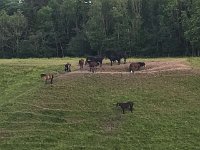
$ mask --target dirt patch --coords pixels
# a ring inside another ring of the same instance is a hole
[[[180,60],[176,60],[178,61],[146,61],[146,67],[142,67],[140,70],[135,72],[137,74],[147,74],[164,72],[181,71],[191,71],[192,69],[186,61]],[[110,63],[103,64],[102,67],[97,67],[97,69],[96,73],[103,74],[130,74],[129,69],[130,61],[129,63],[117,65],[119,64],[115,63],[114,62],[113,66],[110,66]],[[83,66],[85,67],[81,70],[78,70],[80,69],[67,74],[80,74],[84,73],[85,74],[90,73],[89,68],[88,66]],[[64,76],[66,75],[65,73]],[[62,74],[61,76],[63,76]]]
[[[149,62],[146,62],[146,66],[144,70],[141,71],[145,73],[161,72],[172,71],[191,70],[192,68],[184,61],[165,61],[167,62],[161,61],[153,61]]]

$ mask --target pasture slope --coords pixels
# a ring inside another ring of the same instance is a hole
[[[105,67],[97,70],[104,73],[86,74],[87,70],[63,74],[64,64],[68,62],[72,63],[72,70],[77,70],[78,58],[64,58],[62,59],[20,59],[0,60],[0,150],[58,150],[79,149],[92,150],[96,149],[131,150],[147,149],[158,150],[196,150],[200,149],[199,137],[200,133],[200,58],[188,58],[142,59],[130,59],[127,61],[143,61],[147,62],[147,68],[134,74],[126,73],[121,73],[127,69],[127,65],[115,65],[111,69],[106,59]],[[119,109],[114,106],[118,102],[132,100],[135,104],[135,109],[133,113],[127,112],[123,115]],[[40,73],[52,72],[57,75],[52,86],[41,81]]]

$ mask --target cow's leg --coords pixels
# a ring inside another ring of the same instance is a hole
[[[100,61],[100,67],[102,67],[102,61]]]
[[[112,60],[111,62],[111,67],[112,65]]]
[[[86,66],[88,62],[88,58],[87,60],[86,58],[85,64]]]
[[[123,109],[122,107],[123,113],[124,115],[125,112],[124,107]]]
[[[53,82],[53,78],[51,78],[51,85]]]
[[[95,71],[97,71],[97,67],[96,66]]]
[[[133,107],[134,106],[130,105],[130,111],[133,112]]]
[[[140,66],[138,66],[137,70],[140,70]]]
[[[96,72],[97,71],[97,67],[94,67],[94,72]]]
[[[118,61],[118,65],[120,65],[120,60],[116,60]]]
[[[126,64],[126,58],[124,58],[124,64]]]

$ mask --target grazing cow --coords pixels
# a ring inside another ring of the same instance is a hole
[[[96,68],[99,64],[99,62],[92,61],[88,61],[90,69],[91,70],[89,71],[94,73],[95,72],[97,68]]]
[[[69,63],[65,64],[65,72],[68,71],[66,72],[71,72],[71,65],[72,64]]]
[[[83,70],[84,61],[82,58],[81,60],[79,60],[80,71],[82,68]]]
[[[87,65],[88,61],[94,61],[100,64],[100,68],[102,65],[104,57],[102,56],[89,56],[86,58],[85,65]]]
[[[132,113],[133,109],[133,102],[128,101],[130,102],[118,103],[116,105],[117,107],[120,106],[123,112],[123,115],[125,113],[125,109],[127,109],[131,111]]]
[[[53,82],[53,78],[54,78],[53,74],[46,74],[42,73],[41,75],[41,79],[42,77],[44,79],[46,84],[47,84],[47,80],[50,80],[51,85]]]
[[[143,62],[134,62],[130,64],[129,66],[129,70],[131,73],[135,73],[133,72],[136,71],[140,69],[140,68],[144,66],[145,68],[145,63]]]

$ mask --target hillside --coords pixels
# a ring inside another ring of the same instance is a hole
[[[6,150],[20,149],[50,149],[54,150],[79,149],[123,149],[127,150],[138,149],[199,149],[200,123],[200,103],[199,99],[200,95],[200,58],[158,59],[129,59],[128,62],[137,61],[146,61],[147,67],[133,74],[126,72],[127,64],[118,66],[116,63],[111,69],[107,60],[102,68],[97,70],[96,74],[88,73],[87,68],[83,71],[79,71],[77,66],[78,58],[65,58],[63,59],[26,59],[0,60],[0,73],[1,77],[0,82],[0,149]],[[135,110],[132,113],[127,110],[123,115],[120,109],[116,107],[116,102],[133,101]],[[40,73],[45,72],[52,72],[56,75],[53,85],[45,84],[40,78]],[[72,63],[72,73],[63,73],[63,65],[67,62]]]

